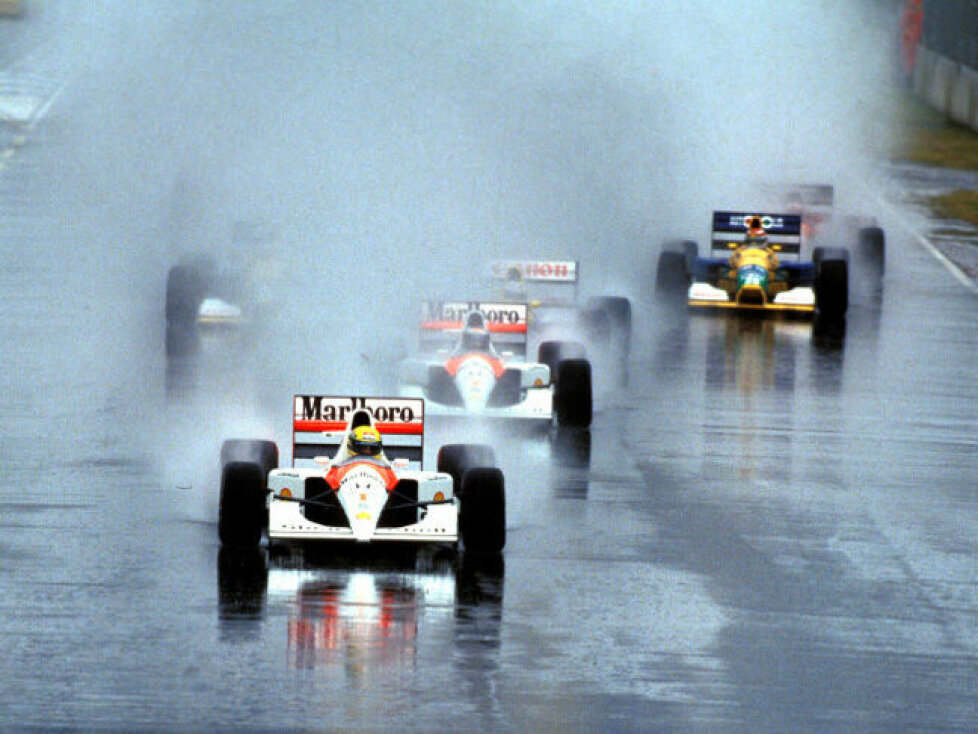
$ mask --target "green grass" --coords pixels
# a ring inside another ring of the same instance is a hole
[[[926,203],[940,218],[958,220],[968,222],[978,227],[978,190],[958,190],[946,194],[929,198]]]
[[[961,170],[978,171],[978,132],[953,122],[923,102],[908,93],[901,107],[904,132],[892,154],[894,158],[930,166]],[[978,228],[978,190],[956,190],[943,195],[928,198],[923,202],[939,217],[967,222]]]
[[[907,94],[907,102],[903,105],[904,133],[893,156],[900,159],[933,166],[964,170],[978,170],[978,132],[953,122],[923,102]]]

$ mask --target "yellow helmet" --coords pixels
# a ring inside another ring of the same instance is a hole
[[[372,456],[377,456],[383,451],[381,436],[378,430],[371,426],[359,426],[352,431],[349,435],[347,445],[348,450],[351,455]]]

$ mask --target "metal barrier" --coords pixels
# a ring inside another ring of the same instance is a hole
[[[907,0],[901,18],[902,52],[904,71],[910,75],[914,92],[953,120],[978,131],[978,0]]]
[[[921,43],[931,50],[957,63],[978,70],[978,0],[923,0],[923,21]]]

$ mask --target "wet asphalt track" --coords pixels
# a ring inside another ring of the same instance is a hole
[[[99,174],[111,197],[84,186],[86,158],[73,155],[82,133],[57,117],[0,172],[1,340],[0,625],[0,727],[153,728],[766,731],[972,731],[978,718],[978,507],[975,496],[978,413],[978,300],[902,227],[903,217],[882,212],[891,247],[884,288],[855,296],[844,342],[817,346],[805,325],[703,318],[661,320],[657,303],[637,302],[629,389],[602,391],[589,452],[558,453],[546,440],[498,439],[497,454],[507,477],[509,541],[501,563],[477,564],[427,554],[400,563],[383,556],[307,557],[222,555],[216,539],[215,443],[236,427],[229,403],[243,416],[288,404],[257,368],[225,369],[262,353],[246,343],[209,342],[195,360],[167,365],[162,350],[160,269],[138,267],[104,224],[143,202],[127,197],[115,175]],[[135,242],[160,234],[150,223]]]

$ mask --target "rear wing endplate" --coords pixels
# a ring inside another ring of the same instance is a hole
[[[389,460],[406,459],[412,468],[422,468],[424,432],[424,399],[418,398],[306,395],[295,395],[294,399],[293,418],[293,467],[316,467],[315,457],[333,457],[346,440],[348,430],[370,422],[381,433],[385,454]],[[365,422],[363,413],[370,415]]]

